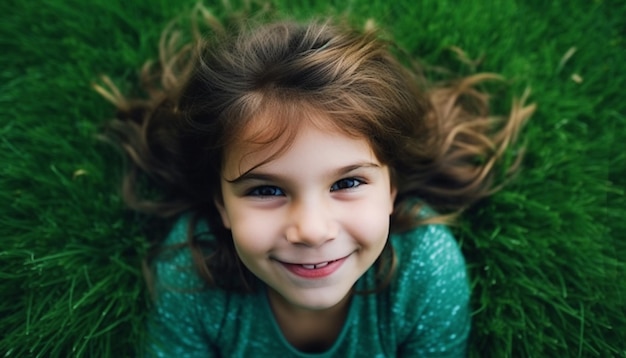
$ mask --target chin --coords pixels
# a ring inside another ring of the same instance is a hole
[[[350,294],[350,290],[346,290],[348,291],[338,295],[336,291],[331,294],[322,292],[312,292],[304,296],[296,297],[289,300],[292,305],[305,309],[316,311],[326,310],[334,307],[345,300],[349,298]]]

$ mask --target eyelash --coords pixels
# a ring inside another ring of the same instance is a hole
[[[276,186],[267,185],[256,187],[247,192],[247,196],[261,197],[284,196],[285,194],[283,190]],[[333,192],[340,190],[349,190],[354,189],[360,186],[365,183],[362,179],[354,178],[344,178],[336,182],[331,186],[330,191]]]
[[[250,190],[247,194],[247,196],[262,197],[283,196],[284,196],[284,192],[279,188],[275,186],[271,186],[267,185],[266,186],[262,186],[256,187]],[[272,193],[263,193],[263,191],[271,190],[274,192]],[[276,192],[281,192],[277,196]]]
[[[360,179],[354,178],[344,178],[334,183],[331,187],[331,192],[339,190],[347,190],[354,189],[358,187],[363,184],[364,184],[364,181]],[[352,184],[345,187],[338,187],[336,190],[335,187],[339,185],[337,184],[344,183],[348,183],[348,182]]]

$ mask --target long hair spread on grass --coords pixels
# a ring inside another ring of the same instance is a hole
[[[289,139],[306,117],[301,114],[312,111],[322,115],[333,128],[348,135],[367,139],[379,160],[389,166],[398,194],[392,218],[392,230],[400,231],[431,222],[446,222],[473,203],[493,193],[505,177],[517,168],[520,156],[504,169],[500,164],[507,148],[515,141],[521,127],[535,107],[524,105],[524,99],[514,102],[508,118],[490,116],[488,96],[476,88],[483,82],[500,78],[492,74],[478,74],[443,83],[428,83],[419,69],[402,65],[392,54],[390,42],[382,40],[372,28],[358,31],[346,25],[315,21],[304,23],[285,21],[239,26],[231,32],[201,8],[205,21],[213,31],[210,36],[200,37],[196,26],[192,40],[184,41],[180,31],[168,27],[161,37],[158,62],[145,64],[141,73],[141,86],[147,96],[126,98],[107,78],[95,89],[117,106],[117,116],[108,127],[108,136],[120,145],[129,160],[123,183],[123,198],[132,209],[164,217],[171,217],[186,211],[196,213],[189,230],[189,245],[201,276],[210,284],[227,286],[229,278],[249,275],[239,262],[229,233],[222,225],[213,199],[220,198],[220,172],[225,148],[238,141],[241,131],[262,114],[271,112],[271,121],[255,135],[255,140],[271,143],[280,137]],[[206,219],[216,240],[208,256],[193,229],[198,219]],[[394,256],[391,247],[386,247],[377,263],[379,276],[385,282],[393,270]],[[148,178],[163,194],[157,199],[142,197],[141,178]],[[436,216],[419,215],[424,202],[441,214]]]

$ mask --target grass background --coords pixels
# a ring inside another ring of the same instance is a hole
[[[473,287],[474,325],[470,342],[471,357],[626,357],[626,154],[626,101],[623,90],[626,86],[626,3],[619,1],[524,1],[364,0],[325,2],[274,0],[277,11],[300,18],[316,14],[347,14],[357,22],[372,18],[411,54],[432,65],[443,65],[461,74],[475,71],[498,72],[511,79],[505,91],[497,94],[496,108],[506,108],[508,98],[530,87],[539,109],[523,133],[528,150],[524,168],[517,180],[497,195],[473,208],[454,229],[469,263]],[[100,74],[109,74],[124,90],[133,88],[139,66],[156,55],[159,34],[170,19],[192,8],[194,0],[147,1],[72,0],[24,1],[0,1],[0,245],[0,355],[11,357],[134,356],[142,334],[142,322],[148,303],[139,265],[146,248],[137,216],[125,210],[117,190],[122,164],[118,152],[94,139],[102,124],[115,113],[90,87]],[[477,65],[463,64],[449,47],[461,47],[471,59],[483,58]],[[218,15],[228,12],[223,3],[205,3]]]

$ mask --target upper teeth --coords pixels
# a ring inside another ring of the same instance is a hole
[[[324,263],[314,264],[302,264],[301,266],[306,269],[315,269],[327,266],[330,263],[328,262],[322,262]]]

